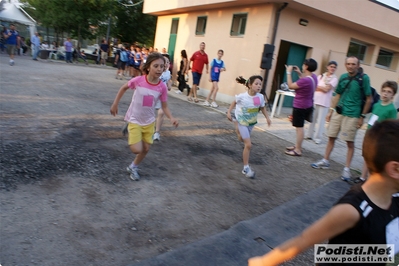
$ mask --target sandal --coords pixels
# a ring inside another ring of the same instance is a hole
[[[298,157],[303,155],[298,153],[294,150],[289,150],[285,151],[286,156],[287,155],[294,156],[298,156]]]
[[[286,147],[286,150],[289,151],[295,150],[296,147],[294,146],[289,146],[291,147]]]
[[[196,98],[194,98],[194,102],[197,103],[200,101]]]
[[[191,102],[192,101],[193,101],[192,97],[187,97],[187,100]]]

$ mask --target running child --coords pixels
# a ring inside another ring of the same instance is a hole
[[[373,244],[394,244],[394,254],[399,254],[399,150],[396,146],[399,142],[399,120],[386,120],[377,123],[367,131],[363,143],[363,156],[371,174],[369,178],[362,186],[358,185],[352,187],[330,210],[327,214],[306,229],[299,235],[278,246],[264,256],[249,259],[248,266],[263,266],[278,265],[296,256],[316,244],[329,239],[329,244],[339,244],[343,245],[352,244],[360,245]],[[371,265],[385,265],[385,262]],[[326,264],[321,265],[343,265],[345,264]],[[369,265],[367,264],[351,264],[346,265]]]
[[[164,113],[162,109],[161,108],[161,102],[162,101],[158,100],[155,105],[155,109],[157,114],[156,122],[155,131],[153,138],[153,140],[157,140],[160,141],[160,131],[163,123],[164,117]],[[168,54],[163,54],[165,61],[165,69],[160,78],[160,79],[167,87],[169,92],[171,89],[172,82],[171,79],[171,74],[169,68],[170,63]]]
[[[221,60],[222,56],[223,56],[224,52],[223,50],[219,50],[217,59],[213,59],[210,65],[211,66],[210,79],[211,83],[212,81],[212,86],[211,90],[203,104],[205,106],[210,106],[214,108],[218,108],[218,104],[216,102],[216,96],[219,89],[218,85],[220,74],[220,72],[225,71],[226,71],[225,65],[223,60]],[[209,102],[212,101],[211,103]]]
[[[138,166],[148,153],[150,146],[153,142],[152,136],[154,132],[155,114],[155,104],[159,98],[162,103],[162,108],[165,114],[170,120],[172,124],[177,128],[178,122],[172,115],[167,104],[167,88],[165,84],[160,81],[160,77],[165,69],[165,58],[159,53],[152,53],[148,58],[146,63],[143,66],[143,71],[145,75],[133,78],[120,88],[110,109],[110,113],[114,116],[118,113],[118,104],[123,95],[129,88],[135,91],[133,95],[132,100],[124,119],[128,122],[128,142],[130,149],[136,156],[132,163],[126,168],[130,174],[130,178],[135,181],[139,181],[140,177],[138,171]]]
[[[397,119],[397,111],[393,103],[393,100],[398,88],[398,84],[394,81],[387,81],[382,84],[381,91],[381,100],[373,106],[372,113],[368,122],[368,128],[370,128],[376,121],[380,122],[387,119]],[[362,174],[359,178],[354,180],[355,183],[365,182],[369,173],[365,162],[363,165]]]
[[[259,109],[265,117],[269,127],[271,125],[271,121],[266,110],[264,96],[260,93],[263,77],[255,75],[246,80],[241,76],[235,79],[237,82],[244,85],[248,88],[248,91],[235,96],[236,100],[232,102],[228,111],[227,112],[227,118],[232,122],[231,112],[236,106],[235,113],[235,117],[234,121],[236,128],[236,132],[239,140],[244,142],[243,161],[244,166],[242,172],[246,177],[253,178],[255,177],[255,173],[249,165],[249,160],[251,145],[250,135],[253,128],[257,121]]]

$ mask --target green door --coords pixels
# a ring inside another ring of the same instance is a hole
[[[169,41],[168,48],[168,52],[170,56],[171,65],[172,65],[171,69],[173,68],[174,58],[175,49],[177,37],[178,26],[179,22],[179,18],[173,18],[172,21],[170,36]]]
[[[290,43],[288,55],[286,62],[286,65],[295,65],[299,67],[301,69],[303,63],[306,57],[306,55],[308,47],[300,45],[294,43]],[[284,97],[283,107],[292,107],[293,105],[293,97]],[[293,72],[292,74],[292,78],[293,82],[294,82],[299,79],[298,75],[297,74]],[[287,78],[285,73],[284,76],[283,82],[286,82]]]

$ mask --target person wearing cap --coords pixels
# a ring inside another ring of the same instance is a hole
[[[329,110],[333,93],[334,90],[338,83],[338,79],[334,73],[335,73],[337,66],[337,61],[330,61],[327,66],[327,71],[321,75],[318,76],[318,84],[316,90],[314,94],[314,101],[315,109],[313,115],[313,121],[310,125],[306,138],[307,139],[313,140],[316,144],[320,144],[321,142],[325,126],[325,118]]]

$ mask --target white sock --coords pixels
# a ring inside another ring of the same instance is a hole
[[[248,165],[244,165],[244,168],[248,168],[250,166]]]
[[[324,163],[328,163],[330,162],[326,159],[324,158],[322,159]]]
[[[347,167],[344,167],[345,172],[346,171],[350,171],[351,170]]]

